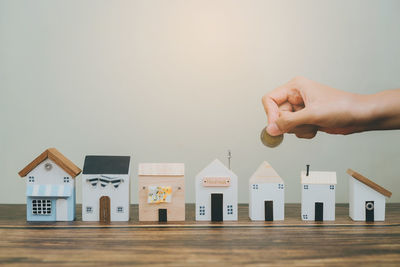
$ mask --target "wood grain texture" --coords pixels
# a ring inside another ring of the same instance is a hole
[[[370,187],[376,191],[387,197],[391,197],[392,193],[388,190],[382,187],[369,179],[365,177],[359,173],[351,169],[348,169],[347,172],[349,175],[361,182]]]
[[[185,181],[183,177],[179,176],[175,177],[171,176],[159,177],[161,176],[139,176],[138,186],[139,190],[139,221],[158,221],[159,217],[158,216],[159,209],[167,209],[167,215],[168,221],[185,221]],[[148,192],[149,186],[172,186],[171,202],[159,203],[148,203]]]
[[[54,162],[61,168],[74,178],[81,173],[81,169],[68,159],[56,149],[54,148],[49,148],[42,153],[26,166],[18,173],[21,177],[24,177],[37,166],[41,163],[48,158],[52,160]]]
[[[341,266],[345,265],[376,266],[400,266],[400,204],[387,204],[387,220],[383,223],[363,223],[351,221],[348,217],[348,205],[337,205],[337,221],[333,223],[305,223],[300,220],[300,204],[286,204],[286,220],[280,223],[272,222],[249,222],[247,215],[247,205],[239,205],[239,222],[201,223],[194,222],[194,204],[187,204],[186,222],[178,223],[161,223],[147,224],[137,221],[138,210],[136,205],[131,207],[133,220],[126,222],[113,222],[109,225],[93,222],[25,223],[25,205],[0,205],[0,265],[23,266],[41,265],[52,266],[85,266],[124,265],[181,266],[228,265],[288,266]]]

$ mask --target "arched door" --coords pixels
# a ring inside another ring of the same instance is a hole
[[[100,199],[99,211],[100,217],[100,222],[109,223],[110,221],[110,198],[107,196],[102,196]]]

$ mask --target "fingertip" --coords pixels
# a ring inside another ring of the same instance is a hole
[[[276,136],[282,134],[282,132],[275,123],[273,123],[268,125],[267,130],[268,134],[270,134],[272,136]]]

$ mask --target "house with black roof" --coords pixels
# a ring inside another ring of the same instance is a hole
[[[130,156],[106,156],[88,155],[85,159],[82,175],[82,221],[100,221],[104,222],[117,221],[129,221],[130,189]]]

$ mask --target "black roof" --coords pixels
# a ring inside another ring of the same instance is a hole
[[[94,156],[90,155],[85,157],[84,167],[83,168],[83,174],[128,174],[130,161],[130,156]]]

